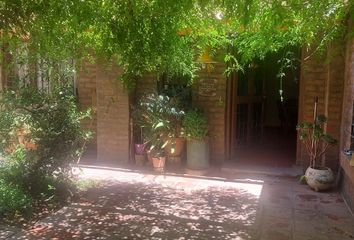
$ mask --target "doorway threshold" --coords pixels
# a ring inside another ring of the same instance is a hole
[[[221,172],[235,174],[249,174],[264,175],[280,177],[298,177],[303,175],[304,174],[301,166],[293,165],[289,167],[272,167],[266,166],[252,165],[240,164],[227,162],[225,163],[224,163],[221,169]]]

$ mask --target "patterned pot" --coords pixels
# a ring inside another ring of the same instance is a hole
[[[135,154],[140,155],[146,154],[145,153],[145,149],[146,145],[144,144],[134,144],[135,150]]]
[[[332,170],[329,168],[323,168],[317,169],[309,167],[306,171],[305,173],[306,181],[309,186],[316,191],[321,191],[330,189],[333,185],[335,179]]]

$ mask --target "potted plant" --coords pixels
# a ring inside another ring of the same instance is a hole
[[[160,131],[162,130],[157,130],[154,134],[153,132],[153,137],[151,138],[150,143],[149,154],[152,160],[152,163],[155,171],[159,172],[163,172],[165,168],[166,158],[166,154],[164,149],[167,143],[168,142],[162,139],[164,139],[163,135],[165,134]]]
[[[144,141],[143,131],[143,127],[137,127],[138,130],[134,129],[135,134],[134,135],[135,142],[134,147],[136,156],[137,155],[144,155],[146,151],[146,143]]]
[[[314,118],[313,122],[303,122],[297,125],[297,130],[299,133],[299,138],[305,147],[306,150],[309,157],[310,164],[305,173],[305,178],[307,183],[310,187],[316,191],[326,190],[332,187],[334,180],[334,175],[331,169],[324,166],[324,163],[320,164],[319,161],[326,152],[330,146],[334,145],[338,142],[331,135],[326,133],[324,129],[324,125],[327,121],[325,116],[321,115],[317,115],[317,97],[315,101],[314,114]]]
[[[139,111],[141,118],[139,125],[144,128],[146,143],[149,145],[148,152],[149,157],[151,157],[154,168],[158,171],[162,171],[164,168],[166,159],[166,155],[165,148],[169,140],[169,136],[171,131],[171,121],[170,116],[171,108],[168,96],[151,94],[150,95],[144,96],[141,100],[137,111]]]
[[[132,110],[133,128],[134,149],[135,155],[135,161],[136,165],[141,166],[145,165],[146,157],[146,145],[143,128],[141,112],[137,109],[139,108],[132,107],[133,111]]]
[[[165,71],[160,77],[158,84],[158,88],[160,92],[169,97],[169,101],[168,116],[171,126],[171,130],[169,136],[169,142],[165,148],[168,159],[167,159],[169,164],[180,165],[181,161],[181,155],[183,154],[185,147],[185,139],[182,133],[181,128],[183,118],[185,114],[184,110],[190,105],[192,94],[191,90],[188,86],[190,81],[190,77],[185,75],[177,74],[172,74]]]
[[[165,149],[167,154],[170,158],[176,158],[180,157],[181,154],[184,149],[185,142],[185,138],[181,136],[181,131],[182,119],[184,115],[184,111],[178,108],[178,104],[174,103],[171,103],[171,105],[167,110],[167,117],[169,120],[170,127],[169,136],[168,142]]]
[[[208,135],[208,125],[206,117],[198,110],[194,110],[187,112],[183,120],[183,127],[185,135],[187,139],[187,168],[193,170],[206,170],[209,166],[209,146],[207,137]]]

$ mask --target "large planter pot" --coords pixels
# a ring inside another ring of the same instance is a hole
[[[135,150],[135,154],[137,155],[141,155],[145,154],[145,149],[146,145],[144,144],[134,144]]]
[[[188,139],[187,142],[187,168],[193,170],[204,170],[208,168],[209,168],[209,145],[207,140],[192,139]]]
[[[165,148],[165,150],[168,156],[171,157],[176,157],[180,156],[184,148],[185,143],[185,139],[181,137],[177,137],[179,138],[171,138],[169,142]]]
[[[305,173],[306,181],[309,186],[316,191],[321,191],[330,189],[333,185],[335,178],[334,180],[334,175],[331,169],[329,168],[323,168],[317,169],[309,167],[306,171]]]
[[[152,157],[153,166],[155,171],[159,172],[163,172],[163,171],[165,167],[166,157]]]

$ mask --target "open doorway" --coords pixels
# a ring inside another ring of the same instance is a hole
[[[296,61],[296,65],[291,68],[284,70],[285,74],[281,81],[279,76],[281,65],[279,61],[280,55],[274,54],[266,57],[264,60],[252,63],[244,71],[234,72],[228,80],[228,93],[226,124],[226,140],[227,158],[232,165],[241,166],[281,167],[283,168],[292,167],[296,161],[296,126],[298,118],[298,103],[300,71],[300,63]],[[296,53],[296,58],[299,59],[300,53]]]

